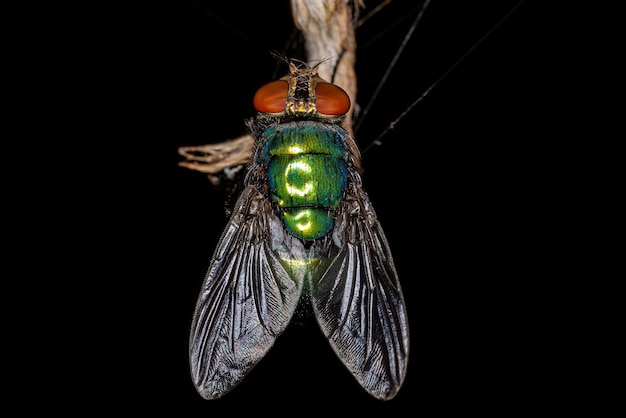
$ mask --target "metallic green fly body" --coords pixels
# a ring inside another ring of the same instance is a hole
[[[244,186],[213,256],[196,305],[190,337],[190,362],[193,381],[200,395],[207,399],[219,398],[234,388],[264,356],[288,325],[304,292],[308,294],[316,319],[335,352],[362,387],[375,397],[384,400],[393,398],[401,387],[406,373],[409,349],[409,335],[406,309],[399,281],[387,241],[370,201],[361,184],[359,152],[353,138],[341,125],[351,105],[348,96],[340,87],[320,79],[316,68],[291,59],[287,76],[260,87],[253,100],[258,114],[247,123],[255,139],[254,154],[245,177]]]

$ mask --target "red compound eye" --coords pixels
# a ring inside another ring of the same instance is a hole
[[[342,115],[347,113],[350,108],[350,99],[347,93],[339,87],[333,84],[325,82],[318,82],[315,87],[316,101],[316,108],[318,113],[328,115]]]
[[[268,83],[259,88],[254,96],[253,103],[255,109],[260,112],[265,113],[277,113],[285,111],[289,86],[287,81],[283,80],[277,80]]]

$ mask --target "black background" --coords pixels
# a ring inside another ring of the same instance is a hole
[[[71,287],[82,295],[68,314],[80,344],[72,343],[62,364],[78,363],[78,375],[63,391],[81,393],[91,412],[108,408],[133,413],[161,412],[178,416],[208,416],[215,413],[257,414],[398,413],[529,410],[549,396],[552,371],[543,369],[540,383],[535,377],[548,330],[534,328],[543,298],[535,293],[537,266],[550,256],[549,244],[533,245],[544,226],[547,187],[537,188],[537,177],[543,163],[537,139],[550,121],[549,67],[544,26],[548,19],[525,1],[383,138],[383,144],[363,154],[364,184],[388,237],[405,294],[411,327],[411,355],[405,384],[394,400],[383,402],[371,398],[345,370],[313,322],[288,328],[265,358],[232,392],[216,402],[202,400],[191,383],[187,358],[189,326],[197,296],[213,251],[226,221],[227,191],[213,187],[203,174],[179,167],[178,147],[218,142],[244,134],[244,120],[253,115],[252,97],[258,86],[281,75],[269,51],[298,52],[288,40],[295,34],[288,0],[271,2],[162,1],[108,6],[83,14],[81,28],[97,22],[97,36],[77,49],[78,61],[70,76],[76,86],[75,117],[82,123],[72,129],[85,145],[65,144],[74,153],[63,174],[78,187],[70,193],[77,202],[66,213],[78,230],[58,225],[77,247],[65,261],[78,260],[80,283]],[[514,1],[436,2],[431,4],[356,137],[361,148],[374,139],[518,3]],[[357,31],[358,102],[363,108],[415,17],[420,2],[395,1]],[[379,2],[364,1],[369,9]]]

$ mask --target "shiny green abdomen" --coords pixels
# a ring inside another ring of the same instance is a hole
[[[264,146],[257,158],[267,165],[268,184],[272,200],[282,209],[284,225],[291,234],[306,240],[312,240],[322,237],[331,230],[333,223],[333,210],[338,207],[342,200],[343,190],[346,184],[347,168],[344,158],[346,150],[343,130],[336,126],[313,121],[303,121],[270,126],[263,134]]]

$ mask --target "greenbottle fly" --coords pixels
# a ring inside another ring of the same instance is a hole
[[[368,196],[361,186],[360,153],[352,136],[342,125],[351,104],[347,93],[339,87],[318,77],[317,67],[297,60],[288,60],[288,75],[260,87],[253,100],[257,114],[246,123],[255,141],[252,160],[246,172],[243,187],[210,263],[194,312],[190,337],[190,362],[192,378],[199,394],[206,399],[217,399],[232,390],[265,355],[290,322],[299,302],[306,294],[318,323],[335,353],[361,386],[374,397],[385,400],[393,398],[401,387],[406,374],[409,350],[409,330],[405,302],[389,245]]]

